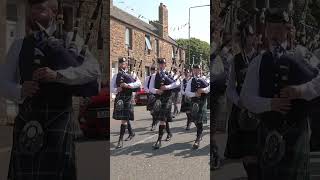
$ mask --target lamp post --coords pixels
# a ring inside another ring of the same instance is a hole
[[[209,5],[202,5],[198,6],[195,6],[189,7],[189,24],[188,22],[189,26],[188,37],[189,41],[188,46],[188,50],[189,64],[191,63],[190,50],[190,42],[191,44],[190,39],[190,33],[191,27],[190,23],[191,11],[192,8],[197,8],[211,6]]]

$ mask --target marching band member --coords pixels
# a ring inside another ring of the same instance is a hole
[[[239,102],[241,89],[246,75],[246,71],[251,61],[255,56],[254,41],[254,32],[252,26],[246,22],[242,22],[239,27],[240,35],[240,44],[242,51],[233,58],[233,61],[231,61],[231,66],[229,74],[229,79],[227,87],[227,96],[233,104],[231,114],[229,117],[228,126],[228,138],[225,153],[225,158],[236,159],[243,158],[243,164],[248,176],[248,180],[253,180],[257,179],[257,172],[258,168],[256,155],[256,151],[257,135],[256,130],[258,121],[249,117],[249,113]]]
[[[151,130],[149,131],[154,131],[157,124],[157,122],[154,116],[153,115],[153,107],[155,100],[155,96],[150,91],[150,85],[152,74],[153,76],[156,72],[156,67],[152,66],[151,68],[151,72],[150,76],[148,76],[145,78],[144,89],[148,94],[148,97],[147,110],[151,112],[150,113],[152,116],[152,121]]]
[[[137,89],[139,89],[141,85],[139,78],[135,77],[128,73],[127,69],[128,67],[128,63],[126,58],[122,57],[121,56],[118,60],[119,64],[119,72],[113,76],[111,83],[111,87],[112,93],[116,94],[116,96],[114,104],[113,119],[117,120],[121,120],[120,133],[119,139],[118,143],[117,148],[119,148],[123,147],[123,137],[125,133],[125,131],[128,125],[128,121],[134,121],[134,108],[132,104],[133,92],[137,91]],[[134,135],[133,131],[129,129],[129,136],[128,138],[135,136]]]
[[[185,69],[184,74],[185,76],[182,82],[181,87],[182,100],[181,105],[181,112],[185,112],[187,116],[187,121],[186,130],[190,130],[191,122],[191,116],[190,111],[191,107],[191,99],[187,96],[186,95],[186,90],[187,84],[191,77],[190,71],[189,69]]]
[[[173,110],[173,118],[179,114],[179,112],[178,103],[177,105],[180,95],[181,88],[180,86],[172,90],[172,94]],[[177,68],[173,68],[173,72],[171,76],[174,81],[180,81],[179,77],[180,77],[177,73]]]
[[[40,180],[57,179],[76,179],[76,174],[74,160],[75,121],[72,115],[72,96],[74,96],[76,86],[85,84],[91,81],[98,79],[100,75],[99,64],[89,51],[85,54],[83,63],[79,66],[75,66],[77,62],[76,56],[67,49],[70,47],[72,33],[62,32],[58,31],[60,26],[56,20],[59,9],[57,0],[29,0],[32,33],[21,39],[14,41],[7,54],[7,61],[0,66],[0,95],[5,98],[15,101],[19,104],[19,111],[13,129],[13,142],[10,165],[10,170],[9,179],[36,179]],[[74,47],[79,53],[83,43],[81,39],[77,36]],[[59,33],[65,34],[65,39],[60,39],[55,35]]]
[[[288,43],[286,40],[290,26],[285,11],[286,8],[272,8],[267,10],[266,20],[267,22],[266,30],[268,37],[269,49],[263,55],[256,58],[250,63],[242,89],[239,102],[251,112],[259,114],[260,120],[258,132],[258,147],[259,153],[260,175],[259,179],[264,180],[276,179],[289,180],[294,180],[309,179],[309,137],[307,115],[307,102],[302,100],[292,100],[285,97],[281,97],[280,89],[293,85],[299,85],[312,79],[315,75],[308,64],[303,63],[303,59],[299,58],[295,53],[286,51]]]
[[[193,146],[194,149],[198,149],[200,145],[200,141],[202,140],[203,124],[207,122],[207,112],[206,114],[207,108],[207,95],[210,91],[210,84],[208,83],[206,78],[202,77],[201,76],[201,67],[198,65],[193,65],[193,76],[188,82],[186,89],[186,94],[191,100],[192,105],[191,108],[191,118],[192,122],[194,122],[197,128],[197,134],[195,142]]]
[[[172,107],[172,89],[179,87],[181,82],[172,80],[167,74],[165,70],[166,65],[166,61],[164,58],[160,58],[157,60],[159,67],[158,71],[156,74],[152,75],[150,85],[150,91],[154,94],[156,98],[156,102],[155,102],[153,111],[154,113],[155,120],[160,121],[159,130],[159,134],[157,142],[153,145],[154,150],[155,149],[159,149],[161,146],[161,142],[163,134],[165,128],[168,134],[166,140],[166,141],[170,141],[172,136],[172,134],[170,131],[169,122],[172,122],[172,115],[171,111]]]

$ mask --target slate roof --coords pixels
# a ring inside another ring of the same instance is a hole
[[[112,19],[113,18],[116,19],[124,23],[128,24],[137,28],[148,33],[161,39],[163,39],[164,38],[160,37],[159,33],[159,29],[155,26],[151,24],[147,23],[132,15],[122,10],[115,6],[113,6],[109,9],[111,9],[110,15]],[[177,42],[169,36],[169,37],[164,39],[165,40],[172,44],[177,45]]]

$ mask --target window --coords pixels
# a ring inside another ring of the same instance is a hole
[[[157,39],[155,40],[155,44],[156,56],[159,57],[160,57],[160,53],[159,40]]]
[[[148,52],[149,55],[152,49],[151,40],[151,39],[149,35],[145,35],[145,52]]]
[[[126,48],[131,49],[132,49],[132,29],[128,28],[126,28],[125,35],[125,42]]]
[[[147,66],[145,66],[145,77],[150,75],[150,68]]]
[[[176,47],[172,46],[172,58],[175,58],[175,48]]]

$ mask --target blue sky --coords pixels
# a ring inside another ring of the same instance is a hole
[[[140,17],[141,20],[148,22],[148,20],[158,20],[158,8],[161,2],[165,4],[168,8],[169,22],[169,34],[172,38],[176,39],[181,38],[188,38],[188,25],[187,25],[189,17],[189,7],[202,5],[209,5],[211,0],[113,0],[113,4],[136,17]],[[197,8],[191,8],[191,37],[194,37],[210,43],[210,10],[209,6],[205,7]]]

